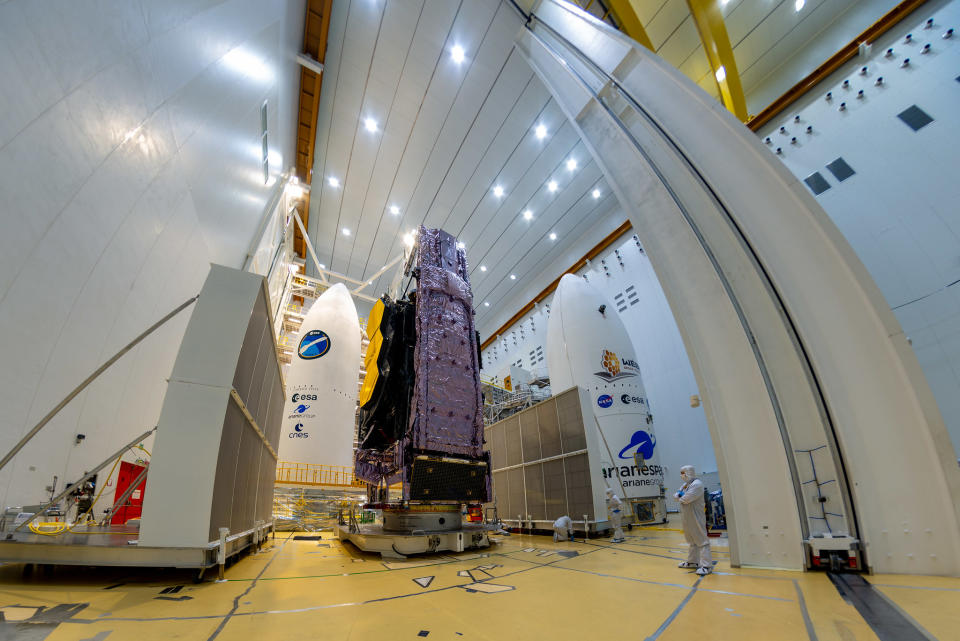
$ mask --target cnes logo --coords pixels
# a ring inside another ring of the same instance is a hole
[[[308,438],[309,434],[304,431],[304,425],[301,423],[297,423],[294,427],[294,432],[292,432],[287,436],[290,438]]]

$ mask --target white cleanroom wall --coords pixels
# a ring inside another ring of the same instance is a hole
[[[0,4],[0,83],[4,88],[0,136],[0,450],[5,451],[101,363],[170,310],[198,293],[212,261],[240,268],[279,174],[292,163],[294,115],[298,74],[294,54],[302,38],[303,2],[276,0],[230,0],[222,3],[112,2],[95,4],[70,2],[38,3],[17,0]],[[156,422],[174,358],[190,311],[168,323],[112,367],[47,426],[0,475],[3,506],[41,503],[55,474],[61,487]],[[267,104],[268,176],[261,163],[261,109]],[[97,505],[98,512],[112,502],[112,486]]]

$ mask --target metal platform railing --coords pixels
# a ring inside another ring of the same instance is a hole
[[[355,477],[352,467],[289,462],[280,461],[277,466],[276,485],[293,485],[313,487],[329,487],[366,489],[366,484]]]

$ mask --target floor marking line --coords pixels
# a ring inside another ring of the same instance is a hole
[[[935,637],[926,630],[914,619],[889,598],[860,575],[850,575],[828,572],[828,577],[845,601],[853,606],[881,641],[936,641]]]
[[[818,641],[814,626],[810,617],[801,588],[797,580],[793,579],[792,581],[796,591],[801,611],[809,641]]]
[[[697,591],[699,585],[704,577],[699,577],[679,605],[675,609],[653,634],[649,637],[647,637],[646,641],[654,641],[660,637],[660,636],[675,619]]]
[[[924,586],[914,586],[890,584],[881,584],[873,583],[873,587],[879,587],[899,589],[898,588],[919,590],[942,591],[949,591],[960,592],[960,588],[944,588]]]
[[[618,549],[625,552],[657,557],[678,561],[686,560],[680,557],[675,557],[640,551],[613,545],[604,545],[584,542],[585,545],[589,545],[603,549]]]
[[[666,582],[662,582],[645,579],[609,574],[562,566],[551,566],[557,569],[566,570],[590,574],[607,578],[611,578],[662,586],[684,589],[690,589],[689,585]],[[792,602],[794,600],[778,597],[707,588],[699,588],[699,592],[704,592],[744,597],[756,598],[786,602]]]
[[[228,616],[238,617],[258,615],[300,613],[333,608],[364,605],[403,598],[412,597],[448,590],[456,589],[469,584],[468,581],[449,586],[387,597],[382,597],[365,601],[322,605],[286,610],[254,611],[248,612],[235,612]],[[225,615],[201,615],[178,617],[163,617],[149,618],[127,617],[106,617],[95,619],[79,619],[73,618],[63,622],[87,624],[109,621],[136,622],[175,621],[206,620],[211,619],[225,619]],[[516,574],[549,566],[569,559],[564,556],[553,561],[545,563],[526,561],[534,566],[520,569],[493,578],[499,579]],[[599,550],[588,550],[579,556],[585,556]],[[501,553],[491,553],[491,555],[505,556]],[[251,585],[243,594],[247,594],[253,586]],[[212,636],[208,640],[216,638]]]
[[[288,536],[279,547],[271,556],[270,560],[263,566],[255,579],[251,582],[243,593],[235,597],[232,609],[227,614],[208,639],[207,641],[212,641],[218,636],[230,619],[236,612],[239,607],[240,601],[243,598],[254,588],[258,580],[266,571],[277,557],[280,551],[292,538],[292,536]]]

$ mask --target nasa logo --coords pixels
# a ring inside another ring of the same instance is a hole
[[[621,402],[625,404],[637,403],[641,404],[645,404],[645,400],[643,398],[629,395],[630,394],[622,394],[620,398]]]
[[[310,360],[322,357],[329,352],[331,345],[330,337],[324,332],[320,330],[313,330],[306,333],[301,340],[298,347],[298,354],[301,359]]]
[[[597,404],[602,408],[609,408],[613,403],[613,398],[609,395],[601,395],[597,400]]]
[[[614,352],[604,349],[601,358],[601,363],[603,371],[593,373],[595,376],[607,382],[611,382],[626,378],[637,376],[636,372],[622,371],[620,361]]]
[[[309,434],[303,431],[304,427],[303,423],[297,423],[294,427],[294,432],[292,432],[287,436],[290,438],[308,438]]]
[[[619,452],[619,458],[629,460],[633,458],[633,451],[639,452],[646,460],[652,458],[655,446],[656,440],[654,436],[642,430],[637,430],[632,436],[629,443]]]
[[[292,396],[291,401],[295,403],[299,400],[305,401],[309,400],[316,401],[317,399],[317,395],[311,394],[300,394],[296,393]]]

